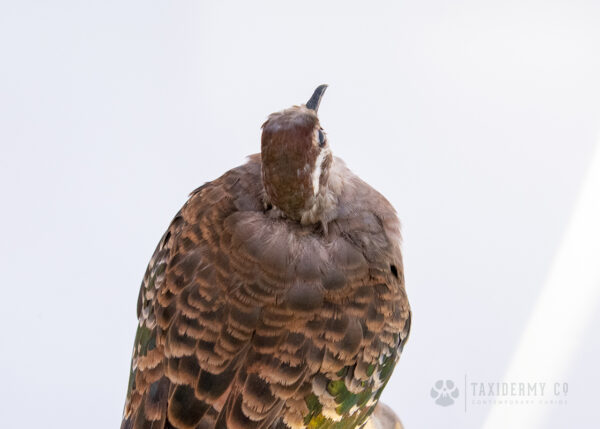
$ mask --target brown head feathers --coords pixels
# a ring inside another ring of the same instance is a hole
[[[317,112],[326,85],[320,85],[306,105],[292,107],[270,115],[264,124],[261,142],[262,178],[268,202],[279,209],[289,218],[306,223],[312,223],[321,219],[317,212],[322,211],[324,207],[319,207],[319,196],[326,193],[329,171],[333,160],[326,137],[318,119]]]

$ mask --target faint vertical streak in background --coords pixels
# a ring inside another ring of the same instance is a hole
[[[504,378],[506,382],[517,381],[560,381],[582,342],[585,329],[589,324],[600,297],[600,145],[599,141],[585,177],[570,221],[541,294],[536,303]],[[533,429],[542,426],[545,408],[538,406],[517,406],[495,405],[490,411],[483,429]]]

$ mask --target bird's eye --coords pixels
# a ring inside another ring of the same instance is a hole
[[[319,145],[321,148],[325,146],[325,141],[326,143],[324,132],[323,134],[322,130],[318,130],[318,135]]]

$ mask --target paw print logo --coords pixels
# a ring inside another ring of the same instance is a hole
[[[437,380],[431,390],[430,395],[434,399],[436,404],[445,407],[454,404],[455,400],[459,395],[459,391],[455,384],[452,380]]]

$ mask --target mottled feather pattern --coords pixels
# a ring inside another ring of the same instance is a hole
[[[405,292],[398,220],[389,203],[336,159],[331,174],[345,174],[338,217],[325,230],[319,225],[306,225],[284,218],[265,204],[260,155],[251,156],[248,163],[197,189],[174,219],[154,252],[143,281],[138,302],[139,325],[134,346],[131,375],[122,428],[351,428],[364,426],[393,370],[409,332],[410,312]]]

